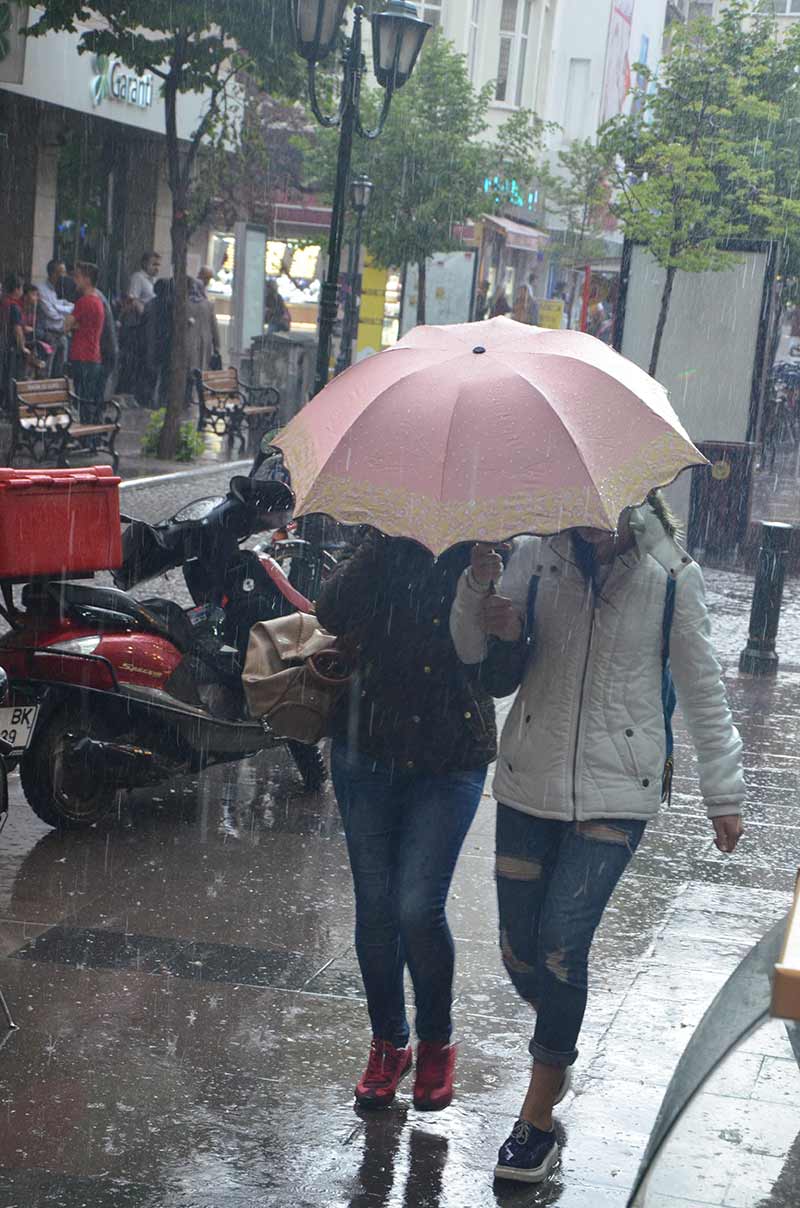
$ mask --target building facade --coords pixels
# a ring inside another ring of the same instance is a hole
[[[440,26],[459,51],[465,55],[474,85],[479,88],[491,81],[494,85],[489,117],[491,129],[499,127],[511,111],[522,108],[534,109],[542,119],[559,124],[562,132],[553,136],[553,144],[593,136],[601,122],[623,108],[634,63],[643,62],[656,67],[660,54],[666,14],[666,0],[439,0],[418,5],[426,20]]]
[[[602,123],[626,109],[637,62],[656,69],[662,53],[667,0],[432,0],[417,6],[421,16],[440,28],[465,58],[475,88],[492,85],[487,135],[490,139],[513,111],[531,109],[548,124],[547,149],[552,168],[559,170],[558,153],[576,140],[594,139]],[[511,190],[516,202],[477,225],[474,287],[470,305],[462,308],[476,314],[475,299],[496,299],[502,292],[520,317],[531,291],[541,303],[560,293],[568,310],[585,291],[560,271],[557,252],[548,246],[547,228],[557,225],[535,183],[518,181]],[[444,257],[429,270],[429,293],[439,291],[451,288],[445,277],[453,265]],[[609,294],[620,258],[612,254],[610,266],[601,264],[592,289]],[[559,309],[539,307],[540,321],[559,322]],[[490,178],[486,193],[493,192]]]
[[[166,270],[169,263],[171,203],[164,163],[164,108],[154,76],[135,74],[117,60],[78,53],[79,31],[26,40],[12,29],[9,52],[0,63],[0,169],[5,187],[0,191],[0,267],[39,279],[54,254],[69,262],[85,257],[101,264],[104,287],[113,291],[123,286],[145,249],[160,250]],[[179,99],[179,136],[189,139],[204,109],[204,97],[191,95]]]

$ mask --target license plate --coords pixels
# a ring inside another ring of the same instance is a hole
[[[33,733],[38,713],[38,706],[16,706],[0,708],[0,740],[9,752],[20,753],[28,749]]]

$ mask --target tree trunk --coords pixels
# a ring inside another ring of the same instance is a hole
[[[187,294],[188,216],[188,184],[182,163],[177,128],[177,87],[182,61],[176,58],[172,63],[164,87],[166,145],[168,180],[172,196],[171,249],[175,291],[172,312],[172,331],[169,373],[169,391],[164,425],[159,439],[158,456],[163,459],[173,459],[177,452],[181,419],[185,403],[186,380],[188,303]]]
[[[426,303],[427,281],[427,265],[425,259],[421,259],[418,263],[418,282],[417,305],[417,325],[422,325],[426,323]]]
[[[656,376],[663,337],[668,317],[674,282],[677,270],[673,265],[667,268],[666,278],[661,299],[660,311],[655,331],[650,360],[649,372],[652,377]]]

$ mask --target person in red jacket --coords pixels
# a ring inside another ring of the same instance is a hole
[[[96,265],[81,261],[75,266],[74,279],[79,295],[71,315],[66,317],[65,326],[71,336],[70,355],[70,369],[74,390],[81,404],[81,419],[85,422],[95,422],[103,402],[105,373],[102,362],[101,338],[105,321],[105,309],[102,299],[97,290],[98,269]]]

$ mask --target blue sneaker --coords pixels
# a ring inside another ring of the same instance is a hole
[[[554,1131],[544,1132],[525,1120],[519,1119],[516,1123],[509,1138],[504,1142],[499,1151],[498,1162],[494,1172],[495,1178],[528,1183],[539,1183],[545,1179],[558,1158],[559,1148]]]

